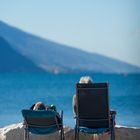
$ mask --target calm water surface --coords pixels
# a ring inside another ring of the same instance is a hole
[[[82,76],[82,73],[76,74],[59,74],[57,75],[45,73],[31,73],[33,74],[25,73],[0,73],[0,105],[1,103],[0,112],[0,127],[13,123],[21,122],[22,120],[21,110],[29,108],[33,104],[38,101],[41,101],[47,104],[55,104],[58,110],[64,110],[64,123],[73,127],[74,125],[74,121],[72,111],[72,107],[71,103],[72,101],[72,97],[75,92],[75,83],[79,81],[80,76]],[[90,75],[93,79],[94,82],[109,82],[110,86],[110,104],[111,108],[117,110],[117,124],[121,125],[132,126],[140,127],[140,108],[139,110],[140,104],[140,75],[138,74],[125,75],[109,74],[94,74],[90,73],[85,75]]]

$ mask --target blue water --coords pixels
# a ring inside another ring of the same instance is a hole
[[[13,123],[21,122],[22,120],[21,110],[29,107],[36,102],[41,101],[47,104],[55,104],[58,110],[64,110],[64,123],[73,127],[74,125],[74,121],[72,111],[72,107],[71,103],[72,101],[72,97],[75,92],[75,83],[79,81],[80,76],[82,76],[82,73],[78,74],[58,74],[58,75],[43,73],[31,73],[33,74],[25,73],[1,73],[0,76],[0,127]],[[140,75],[136,74],[127,75],[107,74],[94,74],[90,73],[89,75],[92,77],[94,82],[109,82],[110,86],[109,95],[110,93],[110,104],[111,108],[117,111],[117,119],[116,117],[117,124],[122,125],[140,127],[140,111],[139,106],[140,108]]]

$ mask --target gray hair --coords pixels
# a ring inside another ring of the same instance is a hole
[[[93,83],[93,81],[91,77],[89,76],[82,76],[80,79],[79,83],[88,84]]]

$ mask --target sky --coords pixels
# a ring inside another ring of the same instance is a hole
[[[140,0],[0,0],[0,20],[26,31],[37,35],[50,40],[78,48],[89,52],[93,52],[122,60],[140,67],[140,4]]]

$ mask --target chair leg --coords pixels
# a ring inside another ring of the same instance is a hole
[[[79,140],[79,130],[76,124],[75,129],[75,140]]]
[[[79,129],[77,129],[77,140],[79,140]]]
[[[30,140],[30,136],[28,131],[28,140]]]
[[[77,127],[75,125],[75,140],[77,140]]]
[[[60,133],[60,140],[65,140],[64,134],[64,130],[65,129],[61,128]]]
[[[29,140],[29,133],[27,128],[25,128],[24,131],[24,140]]]
[[[29,133],[28,129],[27,132],[27,140],[30,140]]]
[[[111,140],[115,140],[115,114],[111,114],[111,121],[110,119],[111,123]]]
[[[62,129],[62,136],[63,138],[61,139],[65,140],[64,131],[64,129]]]
[[[59,133],[59,140],[62,140],[62,128]]]
[[[112,128],[111,133],[111,140],[115,140],[115,132],[114,128]]]
[[[115,140],[115,131],[114,122],[112,118],[111,122],[112,120],[111,127],[111,140]]]
[[[24,140],[27,140],[27,132],[25,127],[24,130]]]

